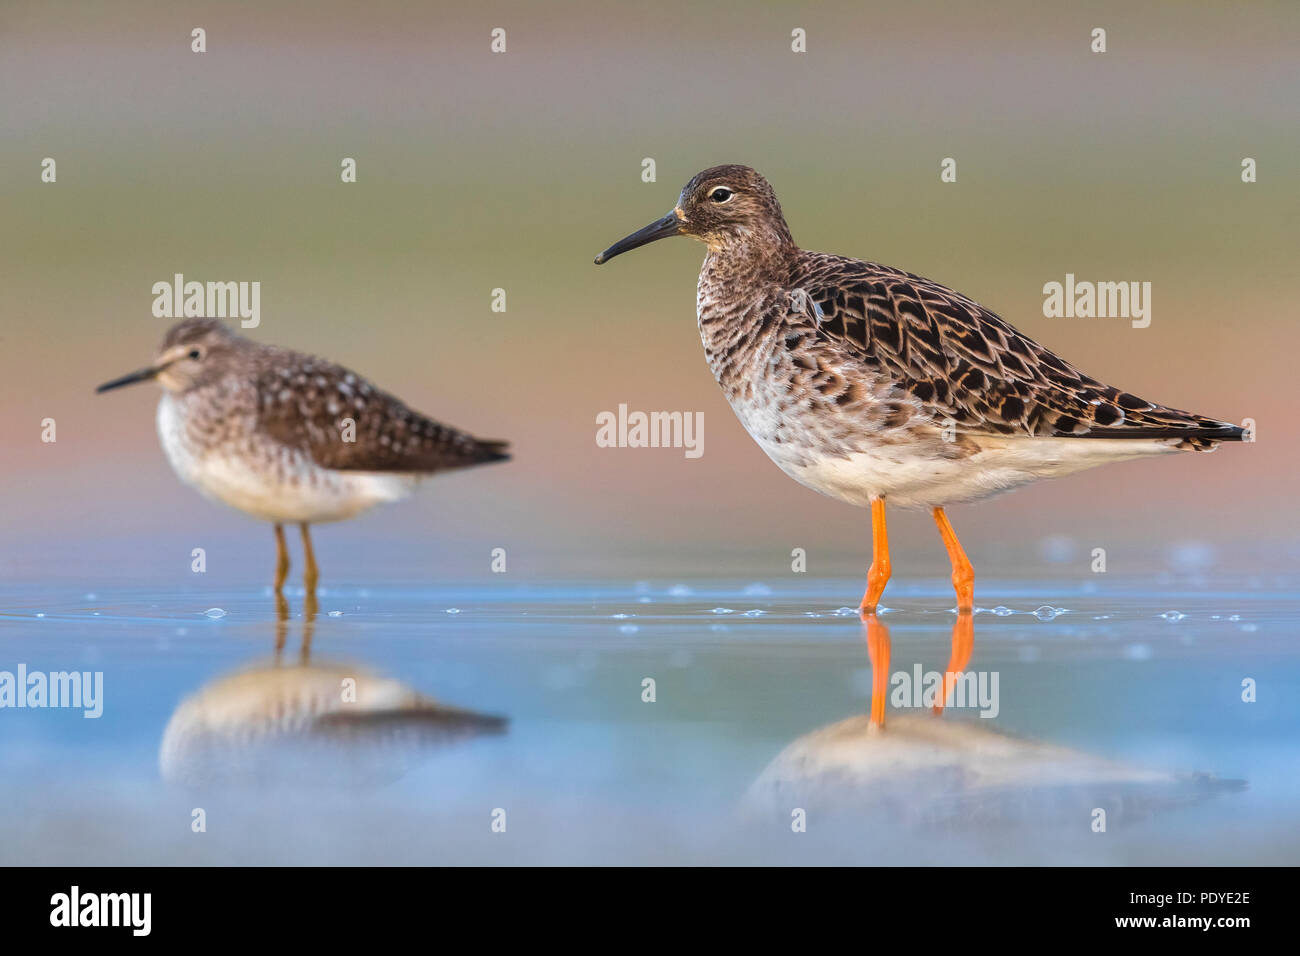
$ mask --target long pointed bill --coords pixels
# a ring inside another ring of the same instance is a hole
[[[135,383],[154,379],[162,369],[155,367],[147,367],[103,384],[97,387],[96,393],[101,393],[127,385]]]
[[[682,234],[682,223],[675,210],[667,215],[615,243],[595,258],[595,264],[602,264],[623,253],[663,238]]]

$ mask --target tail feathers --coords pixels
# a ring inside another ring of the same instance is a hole
[[[1173,443],[1173,447],[1184,450],[1209,451],[1214,449],[1220,441],[1246,441],[1246,429],[1241,426],[1202,417],[1189,415],[1183,423],[1172,422],[1168,424],[1145,423],[1111,427],[1095,427],[1079,437],[1085,438],[1166,440]]]
[[[508,461],[512,457],[508,450],[509,442],[502,440],[478,440],[476,444],[476,463],[488,463],[500,461]]]

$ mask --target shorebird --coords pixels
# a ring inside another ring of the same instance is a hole
[[[351,518],[377,504],[407,497],[421,479],[442,471],[509,459],[505,442],[481,440],[425,417],[349,370],[323,359],[251,341],[212,318],[186,319],[168,329],[151,365],[97,387],[99,393],[137,382],[156,380],[164,390],[157,412],[157,429],[165,454],[178,476],[207,496],[273,524],[277,548],[275,592],[280,599],[290,563],[283,530],[284,523],[300,524],[305,563],[304,584],[310,602],[319,576],[308,526]]]
[[[944,511],[946,506],[980,499],[1042,478],[1062,476],[1109,462],[1180,450],[1209,451],[1220,441],[1243,440],[1239,426],[1148,402],[1083,374],[981,305],[936,282],[883,265],[801,249],[795,244],[773,189],[759,173],[743,165],[724,165],[705,170],[687,182],[672,212],[612,245],[595,259],[596,264],[664,237],[686,235],[708,247],[698,280],[697,323],[711,370],[744,427],[778,467],[805,487],[871,511],[873,555],[860,610],[874,613],[890,574],[885,505],[930,508],[950,557],[959,611],[973,608],[973,570]]]

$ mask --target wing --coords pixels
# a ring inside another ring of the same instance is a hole
[[[885,373],[938,422],[948,418],[967,431],[1045,437],[1183,439],[1192,447],[1212,445],[1214,441],[1240,439],[1244,431],[1237,426],[1152,403],[1086,376],[979,304],[931,280],[883,266],[835,256],[808,253],[794,281],[813,300],[810,310],[819,335],[850,359]]]
[[[293,354],[291,361],[284,361],[284,351],[278,350],[279,360],[270,362],[259,375],[257,383],[259,425],[279,443],[305,451],[314,463],[324,468],[361,471],[431,473],[508,459],[505,442],[481,440],[424,416],[347,369],[321,359]]]

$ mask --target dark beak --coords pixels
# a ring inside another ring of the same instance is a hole
[[[682,222],[674,211],[615,243],[595,258],[595,264],[602,264],[623,253],[663,238],[682,234]]]
[[[135,383],[154,379],[162,369],[155,367],[149,367],[131,373],[98,386],[95,393],[101,393],[127,385]]]

